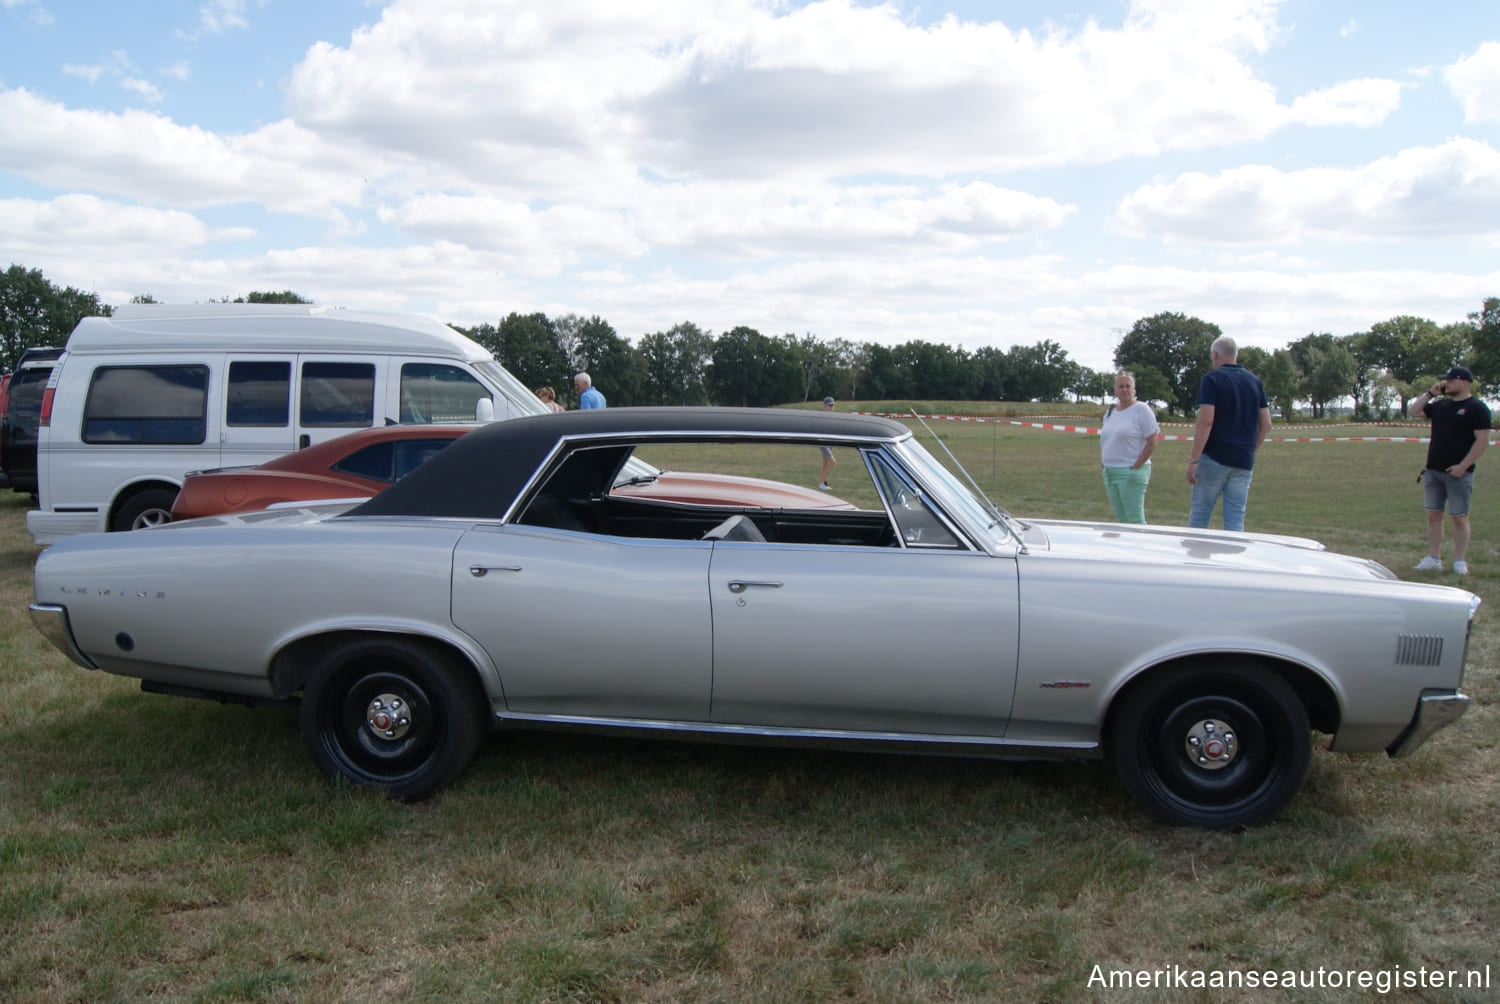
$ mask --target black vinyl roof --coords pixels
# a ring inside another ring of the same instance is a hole
[[[641,441],[647,438],[721,440],[743,437],[783,439],[791,441],[891,441],[910,435],[907,427],[890,419],[810,410],[738,408],[614,408],[539,415],[494,422],[465,435],[391,487],[345,514],[349,516],[418,516],[491,519],[501,517],[561,440],[579,437]]]

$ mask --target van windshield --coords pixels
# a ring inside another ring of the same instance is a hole
[[[474,367],[491,383],[500,389],[506,400],[495,402],[495,415],[496,419],[546,414],[551,411],[539,400],[536,395],[500,364],[491,359],[474,362]]]

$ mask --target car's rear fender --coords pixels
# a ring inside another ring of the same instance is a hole
[[[442,635],[433,632],[431,624],[383,624],[378,626],[327,626],[322,629],[314,629],[280,645],[270,661],[268,679],[273,694],[279,699],[288,699],[301,691],[321,660],[334,648],[359,638],[404,638],[447,652],[472,669],[493,708],[504,707],[503,690],[497,668],[479,646],[462,634]]]

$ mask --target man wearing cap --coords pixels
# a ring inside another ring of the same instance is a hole
[[[818,489],[826,491],[831,491],[828,479],[836,462],[832,448],[825,446],[821,446],[822,462]],[[830,411],[834,410],[835,400],[831,395],[823,399],[823,411]]]
[[[1415,568],[1422,571],[1439,571],[1443,568],[1440,553],[1443,534],[1442,520],[1445,504],[1453,525],[1454,555],[1452,570],[1459,575],[1468,575],[1466,554],[1470,536],[1469,510],[1475,464],[1490,442],[1491,416],[1489,408],[1472,394],[1473,374],[1464,366],[1453,366],[1442,379],[1410,404],[1408,412],[1411,418],[1425,417],[1431,420],[1431,430],[1425,468],[1423,472],[1429,553]]]

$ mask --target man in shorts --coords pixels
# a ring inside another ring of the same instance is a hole
[[[831,491],[828,480],[836,461],[833,451],[830,447],[820,446],[822,460],[820,471],[818,489],[825,491]],[[823,411],[830,411],[834,410],[835,400],[830,396],[823,399]]]
[[[1491,413],[1486,405],[1472,394],[1473,374],[1464,366],[1454,366],[1430,389],[1413,401],[1407,413],[1414,418],[1427,417],[1432,423],[1425,469],[1423,473],[1429,554],[1414,568],[1421,571],[1441,571],[1442,522],[1445,504],[1453,525],[1454,555],[1452,570],[1459,575],[1468,575],[1466,554],[1471,532],[1469,517],[1471,492],[1476,461],[1490,443]]]

